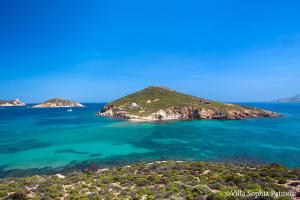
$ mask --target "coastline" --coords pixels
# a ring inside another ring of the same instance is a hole
[[[185,121],[198,120],[196,119],[182,119],[178,118],[166,119],[147,119],[139,118],[141,119],[135,118],[124,118],[116,116],[102,115],[98,115],[97,113],[97,116],[105,117],[109,117],[113,119],[118,119],[125,120],[133,122],[160,122],[177,121]],[[255,118],[251,117],[247,118],[233,119],[197,119],[200,120],[207,120],[205,121],[212,120],[222,120],[220,121],[229,120],[243,120],[252,119],[269,118],[275,118],[282,117],[285,115],[281,114],[278,114],[278,116],[266,117],[259,117]]]
[[[48,108],[83,108],[86,106],[54,106],[50,107],[52,106],[48,107],[39,107],[33,106],[29,108],[41,109]]]

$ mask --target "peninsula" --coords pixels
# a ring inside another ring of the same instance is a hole
[[[278,114],[273,112],[260,109],[231,104],[227,104],[209,100],[185,94],[163,87],[151,86],[135,93],[124,97],[107,104],[102,109],[97,115],[104,116],[108,116],[132,120],[141,121],[173,120],[182,119],[197,119],[201,120],[208,119],[233,120],[247,118],[274,117],[281,116]]]
[[[20,99],[16,99],[14,100],[0,100],[0,106],[3,107],[19,106],[26,106],[26,103],[22,102]]]
[[[54,98],[49,100],[48,100],[43,103],[36,105],[35,105],[31,108],[52,108],[69,107],[83,107],[85,106],[77,102],[69,100],[67,100],[59,98]]]

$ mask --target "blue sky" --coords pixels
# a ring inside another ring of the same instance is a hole
[[[54,97],[61,97],[86,102],[106,102],[151,85],[161,85],[198,96],[223,101],[266,101],[295,94],[300,92],[300,1],[231,0],[191,1],[160,1],[156,0],[148,1],[118,1],[110,0],[86,1],[30,0],[26,1],[4,0],[0,2],[0,87],[0,99],[21,98],[28,102],[38,102]]]

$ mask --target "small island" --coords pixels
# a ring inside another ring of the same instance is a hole
[[[43,103],[36,105],[35,105],[31,108],[53,108],[70,107],[83,107],[85,106],[77,102],[69,100],[67,100],[59,98],[54,98],[49,100],[48,100]]]
[[[16,99],[14,100],[0,100],[0,107],[4,107],[19,106],[26,106],[26,103],[22,102],[20,99]]]
[[[103,109],[96,115],[104,116],[108,116],[126,119],[130,120],[143,121],[171,120],[186,119],[195,119],[202,120],[209,119],[230,120],[234,120],[247,118],[276,117],[281,116],[278,114],[270,111],[254,108],[238,105],[221,103],[181,93],[178,92],[165,87],[152,86],[114,101],[104,106]]]

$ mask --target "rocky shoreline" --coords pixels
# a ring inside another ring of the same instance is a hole
[[[220,111],[207,108],[197,107],[173,107],[165,109],[160,109],[156,112],[145,116],[141,115],[136,115],[128,113],[124,108],[112,105],[106,105],[101,111],[96,114],[99,116],[108,116],[117,118],[121,118],[136,121],[149,121],[172,120],[192,120],[196,119],[201,120],[207,120],[211,119],[222,120],[236,120],[250,118],[280,117],[281,115],[273,112],[264,110],[243,108],[243,109],[233,109],[229,111],[225,112],[220,112]]]

